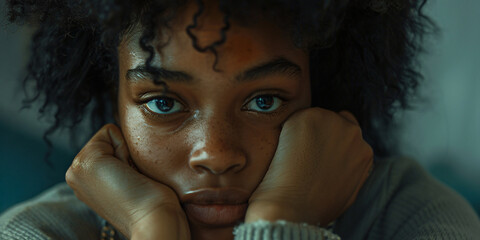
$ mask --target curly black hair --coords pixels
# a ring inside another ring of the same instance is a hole
[[[224,14],[225,27],[221,31],[221,39],[209,46],[202,48],[197,45],[195,36],[189,31],[196,26],[197,17],[203,12],[203,0],[195,0],[198,8],[190,26],[185,29],[191,38],[193,46],[199,51],[216,53],[215,49],[225,41],[225,34],[232,19],[246,25],[254,23],[258,15],[268,19],[285,29],[297,46],[309,51],[310,59],[312,94],[312,105],[336,111],[345,110],[351,111],[359,121],[365,138],[372,146],[377,157],[383,157],[395,153],[394,113],[410,106],[409,102],[422,78],[416,56],[424,50],[422,43],[425,36],[437,29],[430,18],[424,15],[423,10],[426,0],[262,0],[217,0],[218,7]],[[76,136],[79,124],[86,119],[90,119],[93,132],[107,122],[113,121],[118,80],[118,66],[117,47],[122,37],[138,24],[144,28],[139,44],[143,49],[151,54],[146,63],[148,68],[154,54],[152,42],[155,38],[156,29],[168,26],[177,11],[190,1],[182,0],[38,0],[7,0],[9,22],[34,24],[37,28],[32,41],[30,62],[23,86],[33,86],[33,95],[27,97],[25,104],[41,99],[40,115],[54,116],[54,122],[44,135],[44,139],[51,146],[48,136],[60,128],[70,128],[72,136]]]

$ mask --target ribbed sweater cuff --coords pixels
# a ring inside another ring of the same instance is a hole
[[[234,229],[235,240],[268,240],[272,239],[279,240],[340,240],[339,236],[326,229],[306,224],[307,223],[294,223],[281,220],[274,223],[262,220],[251,223],[241,224]]]

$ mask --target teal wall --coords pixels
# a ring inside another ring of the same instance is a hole
[[[75,156],[73,152],[57,149],[52,153],[51,160],[52,166],[47,165],[43,158],[46,152],[46,145],[41,139],[20,133],[16,130],[0,122],[0,161],[1,165],[0,174],[0,213],[11,205],[23,200],[29,199],[35,196],[45,189],[59,182],[64,181],[64,175],[71,161]]]

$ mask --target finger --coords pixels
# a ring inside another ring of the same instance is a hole
[[[111,124],[109,128],[108,127],[108,132],[113,144],[115,151],[115,156],[121,160],[126,163],[130,163],[130,156],[126,142],[120,129],[115,125]]]
[[[128,148],[124,137],[120,129],[116,125],[112,124],[107,124],[106,127],[108,131],[107,131],[115,150],[115,156],[121,160],[126,163],[135,170],[138,171],[138,169],[133,160],[130,156]]]
[[[353,124],[358,126],[359,124],[359,123],[355,117],[351,112],[347,111],[343,110],[345,111],[340,111],[338,114],[348,121],[352,123]]]
[[[112,124],[107,124],[97,133],[98,134],[91,139],[94,141],[102,141],[107,143],[111,145],[113,149],[114,156],[120,160],[125,163],[129,163],[130,156],[126,142],[120,129],[116,125]]]

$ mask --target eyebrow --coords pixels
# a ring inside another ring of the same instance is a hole
[[[246,70],[236,76],[234,80],[241,82],[254,80],[276,74],[287,74],[291,77],[301,75],[301,68],[296,64],[282,57],[279,57],[264,63],[262,63]],[[168,70],[164,68],[150,67],[151,71],[144,66],[139,66],[134,69],[129,69],[126,74],[126,78],[128,82],[136,82],[140,80],[153,80],[153,76],[157,75],[160,81],[175,82],[191,82],[195,79],[190,75],[184,72]]]
[[[291,76],[301,75],[301,68],[296,64],[282,57],[279,57],[267,62],[253,67],[236,76],[236,81],[248,81],[253,80],[271,75],[280,74],[287,74]]]
[[[137,67],[133,69],[129,69],[126,74],[126,78],[128,82],[136,82],[140,80],[153,80],[155,75],[159,78],[160,81],[183,82],[191,82],[193,79],[193,77],[183,72],[179,71],[173,71],[162,68],[152,67],[149,69],[142,65]]]

